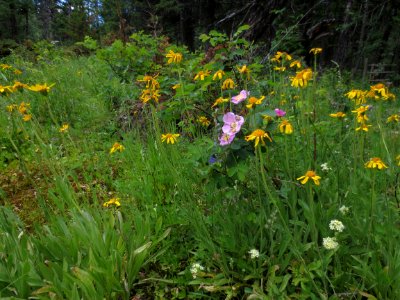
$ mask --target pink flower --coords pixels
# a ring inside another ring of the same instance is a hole
[[[237,96],[233,96],[231,99],[231,102],[235,104],[238,104],[245,100],[250,94],[250,92],[245,90],[242,90]]]
[[[277,108],[278,109],[275,109],[276,116],[278,117],[282,117],[286,115],[286,112],[282,110]]]
[[[222,133],[222,134],[219,138],[220,144],[221,146],[230,145],[228,144],[232,143],[233,139],[235,138],[235,134]]]
[[[235,113],[229,112],[223,116],[223,118],[224,124],[222,128],[223,133],[230,134],[230,135],[235,134],[240,131],[241,127],[242,126],[244,122],[244,118],[241,116],[233,114]]]

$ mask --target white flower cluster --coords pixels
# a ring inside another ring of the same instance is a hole
[[[342,232],[345,228],[345,227],[341,221],[337,220],[331,220],[330,225],[329,223],[329,228],[334,231]]]
[[[321,169],[322,171],[327,172],[333,169],[329,167],[328,164],[329,163],[324,163],[322,164],[321,165]]]
[[[323,245],[327,250],[331,250],[335,249],[340,245],[337,242],[335,237],[325,237],[327,238],[323,238]]]
[[[191,266],[190,271],[191,273],[193,278],[195,279],[198,276],[199,272],[203,271],[204,269],[204,267],[199,263],[195,263]]]
[[[254,259],[258,258],[260,254],[258,250],[256,249],[251,249],[251,250],[247,252],[250,254],[250,258],[253,259]]]
[[[339,210],[342,215],[346,215],[349,211],[349,207],[347,207],[344,205],[340,207]]]

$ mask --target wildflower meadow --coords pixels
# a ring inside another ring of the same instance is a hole
[[[249,26],[243,25],[231,36],[215,31],[200,36],[201,47],[194,51],[171,43],[165,37],[134,33],[125,44],[118,40],[102,48],[88,36],[80,45],[83,54],[42,42],[33,53],[17,50],[0,61],[0,298],[5,299],[385,299],[400,299],[400,198],[400,122],[399,89],[392,83],[362,81],[334,64],[321,68],[320,59],[325,50],[319,47],[307,49],[307,57],[275,49],[267,54],[243,36]]]

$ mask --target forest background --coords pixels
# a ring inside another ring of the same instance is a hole
[[[169,37],[172,42],[185,45],[192,51],[200,45],[199,36],[213,29],[231,34],[235,29],[244,24],[250,25],[251,29],[246,32],[245,38],[263,46],[258,49],[264,52],[266,57],[279,50],[284,50],[299,56],[307,56],[308,49],[315,47],[325,48],[320,62],[325,66],[332,65],[332,61],[355,74],[365,75],[369,64],[383,64],[391,71],[392,81],[398,82],[395,73],[400,73],[400,37],[398,30],[400,26],[400,13],[399,4],[395,1],[364,0],[360,1],[349,0],[343,1],[287,1],[279,0],[265,1],[261,0],[245,1],[187,0],[149,0],[145,1],[125,0],[1,0],[0,5],[0,56],[6,55],[14,48],[22,44],[29,48],[36,42],[44,39],[60,45],[71,46],[88,36],[99,41],[101,45],[110,45],[116,38],[126,42],[132,33],[142,31],[157,36],[164,35]]]

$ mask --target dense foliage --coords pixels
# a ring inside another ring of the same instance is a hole
[[[102,48],[95,39],[87,37],[77,45],[86,53],[82,56],[44,41],[35,44],[32,50],[19,48],[0,62],[0,200],[0,297],[14,299],[386,299],[400,298],[399,213],[399,188],[400,155],[398,90],[385,84],[356,81],[338,66],[321,71],[320,60],[325,50],[319,46],[307,50],[307,58],[279,50],[266,59],[261,47],[244,38],[251,27],[243,24],[230,35],[214,30],[199,35],[200,50],[193,51],[169,42],[165,37],[134,33],[126,41],[118,40]]]
[[[332,59],[344,68],[361,73],[370,63],[390,65],[389,71],[400,71],[400,40],[397,32],[400,25],[400,11],[395,1],[366,0],[362,1],[300,1],[296,0],[288,1],[277,0],[273,1],[255,0],[251,1],[181,0],[152,0],[148,1],[114,0],[3,0],[0,4],[0,49],[3,55],[20,43],[31,46],[31,41],[46,40],[64,44],[72,44],[83,40],[87,35],[103,44],[111,44],[116,38],[126,43],[131,34],[143,31],[157,37],[164,35],[171,37],[173,41],[188,46],[192,51],[199,46],[198,37],[214,28],[231,36],[233,29],[247,23],[252,27],[247,33],[247,38],[265,46],[259,52],[266,58],[281,49],[312,59],[307,53],[308,49],[317,46],[325,48],[320,60],[325,65],[331,65]],[[395,76],[394,80],[400,80]]]

